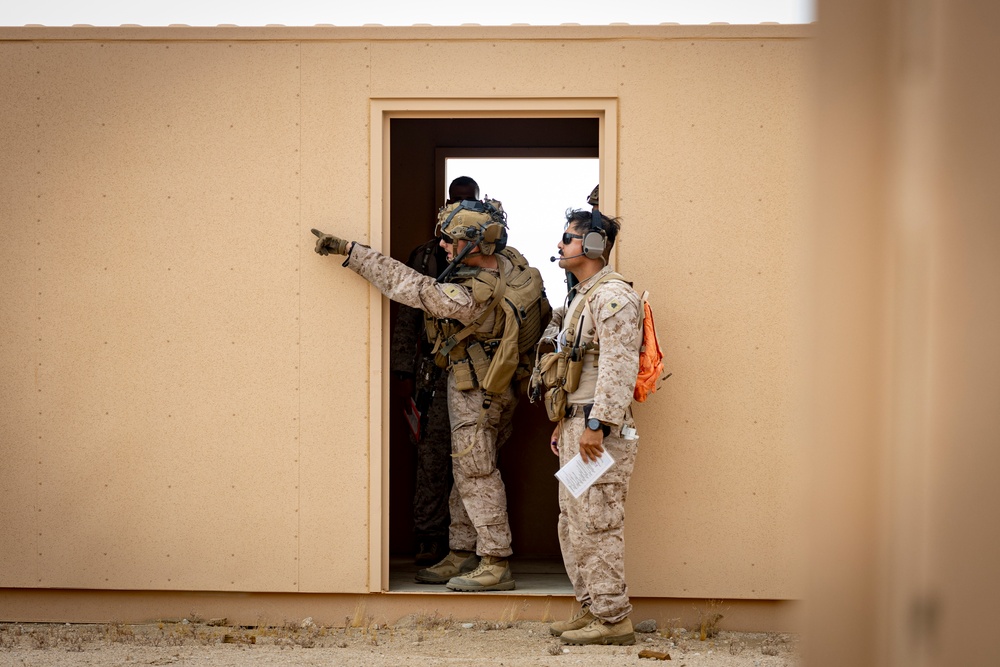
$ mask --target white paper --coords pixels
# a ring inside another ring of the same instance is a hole
[[[574,498],[578,498],[610,468],[615,462],[609,452],[605,451],[600,457],[588,463],[584,463],[579,453],[554,474],[563,483]]]

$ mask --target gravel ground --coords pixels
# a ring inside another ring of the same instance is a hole
[[[539,622],[490,623],[422,615],[404,618],[394,626],[320,627],[307,620],[278,627],[230,627],[224,619],[166,622],[148,625],[102,624],[98,625],[0,624],[0,665],[16,667],[55,666],[201,665],[212,667],[255,665],[362,665],[404,667],[487,665],[494,667],[520,667],[581,665],[607,667],[631,664],[652,666],[664,659],[679,667],[717,666],[746,667],[798,667],[798,637],[790,634],[719,632],[702,640],[700,630],[673,628],[638,634],[635,646],[565,646],[548,633],[548,624]],[[652,652],[660,656],[645,659],[641,652]]]

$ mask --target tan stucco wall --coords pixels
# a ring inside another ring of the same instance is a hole
[[[625,220],[617,262],[653,299],[673,378],[637,414],[643,442],[628,505],[629,584],[636,596],[769,599],[800,597],[799,442],[792,438],[796,260],[800,221],[809,28],[791,26],[618,28],[0,29],[1,205],[4,242],[0,248],[0,371],[5,379],[0,403],[1,587],[366,593],[379,588],[382,497],[381,302],[361,279],[312,252],[311,226],[383,247],[381,157],[372,151],[371,100],[487,98],[612,99],[616,155],[601,154],[618,201],[604,205]],[[457,63],[473,77],[449,76]]]

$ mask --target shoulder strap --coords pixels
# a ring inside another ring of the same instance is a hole
[[[442,342],[439,352],[446,356],[457,344],[476,331],[485,321],[491,312],[496,309],[500,303],[506,288],[506,281],[505,272],[501,265],[498,279],[486,308],[481,315],[472,322],[458,332]]]
[[[586,305],[588,305],[596,295],[596,287],[602,283],[611,279],[617,279],[626,282],[623,276],[615,272],[610,272],[599,279],[588,289],[588,293],[584,300],[585,302],[571,314],[571,317],[567,331],[567,337],[573,336],[572,348],[578,348],[579,337],[577,327],[581,318]]]

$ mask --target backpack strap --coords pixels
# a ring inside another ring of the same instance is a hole
[[[616,272],[610,272],[596,281],[588,290],[587,296],[585,298],[585,304],[582,305],[572,313],[567,333],[568,338],[571,334],[573,338],[572,347],[576,350],[579,346],[579,333],[577,329],[584,310],[590,303],[596,295],[596,290],[597,286],[606,281],[616,279],[629,284],[622,275]]]
[[[459,343],[477,330],[486,320],[492,311],[496,309],[500,303],[506,289],[506,280],[502,266],[500,268],[498,279],[486,308],[481,315],[468,325],[442,342],[436,351],[445,356]]]

